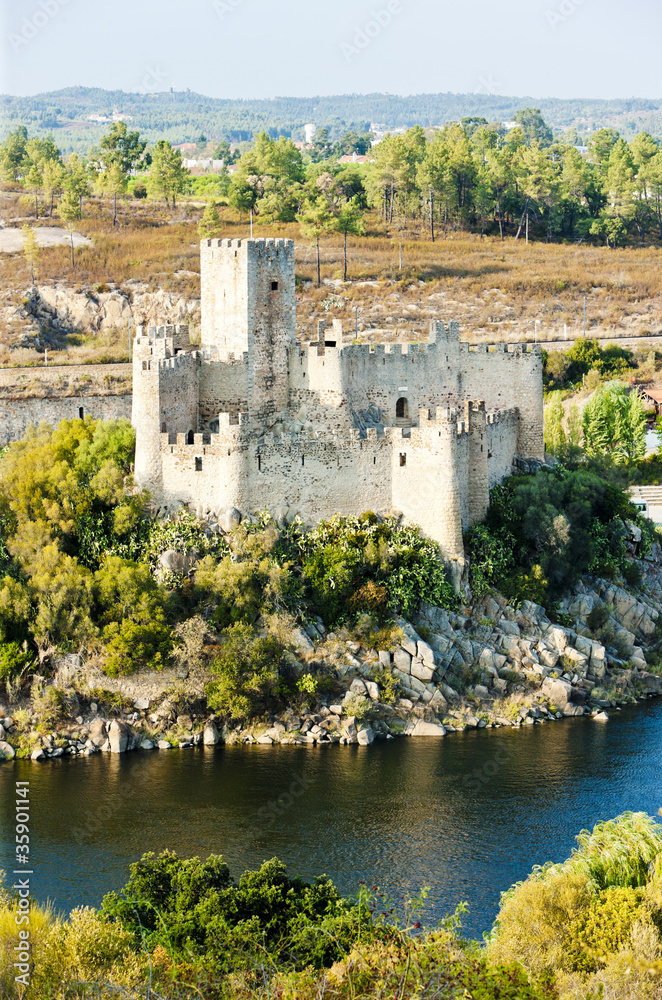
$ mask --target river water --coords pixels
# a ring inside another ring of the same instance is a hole
[[[290,873],[311,877],[325,872],[345,893],[355,892],[360,881],[381,886],[397,904],[424,886],[430,886],[430,915],[441,916],[463,900],[471,906],[465,929],[475,937],[491,926],[502,891],[527,874],[535,864],[567,858],[579,830],[630,809],[656,814],[662,803],[662,701],[651,701],[613,714],[608,724],[572,719],[515,730],[480,730],[438,739],[398,739],[364,747],[225,747],[95,756],[38,763],[19,761],[0,765],[0,867],[13,871],[14,780],[30,780],[32,891],[41,901],[50,898],[62,912],[82,903],[98,904],[104,893],[126,883],[129,864],[147,850],[173,849],[184,855],[221,853],[235,875],[276,855],[287,863]]]

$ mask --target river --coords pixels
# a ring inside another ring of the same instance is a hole
[[[477,937],[492,924],[501,891],[526,875],[535,864],[567,858],[579,830],[630,809],[656,814],[662,803],[662,701],[652,701],[614,713],[605,725],[588,719],[571,719],[514,730],[478,730],[437,739],[398,739],[364,747],[225,747],[95,756],[38,763],[16,761],[0,765],[1,840],[0,867],[13,870],[13,781],[30,780],[32,891],[41,901],[49,897],[62,912],[82,903],[98,904],[104,893],[126,883],[129,863],[148,850],[174,849],[183,855],[221,853],[235,875],[277,855],[291,872],[310,877],[326,872],[345,893],[355,892],[360,881],[381,886],[397,904],[423,886],[430,886],[430,915],[443,915],[462,900],[470,903],[466,932]]]

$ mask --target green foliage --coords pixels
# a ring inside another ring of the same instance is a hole
[[[291,688],[293,679],[291,670],[284,656],[285,649],[282,643],[273,636],[259,636],[249,624],[238,622],[224,629],[221,650],[210,667],[215,679],[206,688],[208,704],[214,710],[233,718],[247,718],[280,706],[281,696]]]
[[[546,390],[557,390],[576,387],[593,370],[603,379],[612,379],[623,377],[636,366],[632,351],[614,344],[602,348],[596,339],[577,338],[568,351],[557,351],[545,352],[543,359],[543,379]]]
[[[331,881],[321,877],[311,884],[288,876],[284,865],[276,859],[264,863],[258,871],[246,872],[235,883],[221,857],[181,859],[175,853],[165,852],[157,856],[150,852],[131,866],[131,878],[120,894],[112,893],[103,898],[103,912],[133,934],[137,944],[144,938],[149,948],[159,943],[177,956],[205,955],[218,971],[228,972],[251,965],[256,959],[282,963],[296,968],[329,966],[350,950],[351,946],[384,933],[372,922],[366,901],[350,901],[342,898]]]
[[[629,392],[622,383],[611,381],[596,391],[585,407],[583,417],[584,448],[589,457],[602,456],[610,456],[617,463],[624,463],[643,458],[645,454],[646,417],[641,397],[637,391]]]
[[[468,547],[471,559],[471,584],[479,596],[491,587],[497,587],[508,597],[533,600],[546,605],[574,584],[582,574],[588,572],[613,578],[627,573],[625,519],[636,519],[636,513],[625,490],[616,483],[585,469],[570,471],[559,465],[553,471],[543,470],[532,476],[514,476],[490,492],[490,505],[485,522],[468,533]]]
[[[0,644],[0,683],[5,683],[14,680],[19,677],[30,667],[34,665],[34,656],[28,651],[24,649],[15,642]]]
[[[535,868],[528,879],[515,885],[503,896],[488,951],[494,961],[509,962],[514,957],[536,973],[550,972],[562,983],[564,975],[581,975],[574,983],[585,982],[587,974],[615,965],[622,949],[629,950],[625,964],[638,964],[632,952],[636,948],[634,927],[649,928],[643,936],[659,950],[661,921],[659,872],[662,853],[662,827],[645,813],[626,813],[616,819],[598,824],[591,832],[583,831],[578,837],[578,846],[567,861],[560,865],[550,864]]]
[[[190,510],[182,508],[174,520],[151,521],[147,542],[144,548],[142,557],[147,561],[153,574],[157,575],[167,584],[176,584],[182,581],[176,577],[171,578],[159,568],[159,558],[165,551],[173,551],[184,554],[192,554],[201,559],[208,554],[228,552],[228,545],[218,535],[211,538],[206,535],[200,522]]]
[[[359,518],[336,515],[299,539],[304,578],[314,606],[328,624],[335,624],[364,611],[382,618],[390,611],[400,611],[407,616],[412,615],[423,601],[445,607],[455,607],[457,599],[446,575],[436,544],[421,535],[417,527],[399,527],[397,520],[392,518],[381,521],[370,513]]]

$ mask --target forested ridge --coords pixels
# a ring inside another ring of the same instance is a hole
[[[157,135],[175,143],[195,140],[202,130],[215,139],[227,138],[231,141],[249,141],[263,128],[273,137],[303,138],[303,127],[308,121],[329,128],[333,138],[350,129],[366,130],[372,121],[389,128],[420,126],[438,126],[467,117],[479,116],[501,122],[511,119],[519,108],[536,105],[556,133],[575,127],[580,134],[588,134],[602,127],[612,127],[628,138],[643,130],[662,136],[662,101],[655,99],[596,100],[592,99],[539,99],[488,94],[459,94],[445,93],[402,96],[387,94],[359,94],[244,100],[213,98],[191,92],[131,93],[94,88],[76,87],[25,97],[3,95],[0,99],[0,131],[4,133],[22,123],[37,131],[58,129],[58,142],[64,148],[77,149],[84,136],[85,143],[98,126],[83,122],[90,114],[110,114],[116,110],[133,116],[134,123],[152,142]]]

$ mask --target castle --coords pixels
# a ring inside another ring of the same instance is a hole
[[[252,512],[288,507],[311,522],[336,514],[398,511],[438,542],[448,561],[463,559],[463,531],[485,516],[491,487],[510,474],[516,458],[543,459],[543,403],[541,351],[537,348],[461,344],[457,323],[432,322],[428,343],[373,345],[343,343],[341,323],[321,324],[317,343],[302,344],[296,338],[294,242],[282,239],[212,240],[201,243],[201,346],[191,350],[187,327],[139,327],[133,347],[133,423],[136,430],[135,478],[164,505],[177,501],[215,511],[230,507]]]

